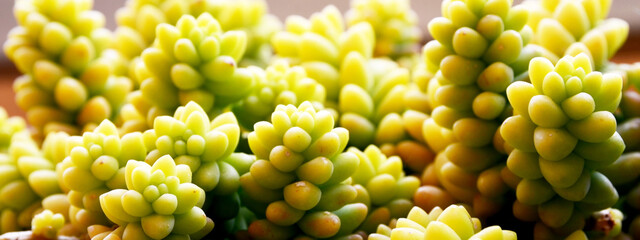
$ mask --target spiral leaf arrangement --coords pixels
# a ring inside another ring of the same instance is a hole
[[[152,166],[140,161],[129,161],[125,168],[126,176],[125,181],[127,185],[125,189],[115,189],[100,195],[100,205],[106,216],[115,223],[124,228],[121,232],[115,231],[108,234],[117,234],[123,239],[163,239],[169,237],[187,237],[194,234],[203,235],[213,228],[213,222],[208,220],[201,207],[204,201],[204,191],[196,185],[191,182],[191,171],[187,165],[182,164],[176,165],[171,156],[165,155],[157,160]],[[204,230],[204,234],[198,233]]]
[[[235,150],[239,140],[240,130],[235,116],[231,113],[225,113],[210,121],[205,111],[196,102],[189,102],[186,106],[178,108],[173,117],[167,116],[157,117],[154,122],[154,128],[145,132],[153,142],[145,161],[149,164],[153,164],[156,160],[165,155],[169,155],[175,160],[176,164],[183,164],[189,166],[193,174],[193,182],[207,192],[212,191],[220,195],[228,195],[238,191],[240,171],[249,167],[252,162],[242,162],[231,156]]]
[[[240,180],[249,206],[256,214],[267,218],[253,222],[249,227],[249,234],[254,237],[262,237],[289,238],[300,233],[315,238],[327,238],[344,233],[351,234],[347,229],[354,229],[361,223],[356,221],[345,221],[354,214],[363,220],[366,215],[366,206],[360,204],[347,211],[342,208],[352,208],[346,204],[355,199],[357,193],[355,188],[345,181],[356,171],[359,163],[357,156],[350,152],[342,153],[348,141],[348,132],[343,128],[334,128],[333,116],[326,110],[316,111],[310,102],[303,102],[299,107],[279,105],[271,116],[271,122],[259,122],[255,124],[254,131],[249,134],[249,145],[258,160],[252,165],[250,171],[242,176]]]
[[[203,1],[195,1],[191,0],[185,1],[166,0],[160,1],[128,0],[123,7],[116,12],[116,19],[118,27],[115,33],[115,48],[126,57],[130,59],[134,58],[140,55],[144,49],[152,45],[156,37],[156,28],[158,24],[165,23],[175,25],[182,16],[190,14],[197,15],[199,14],[198,10],[202,11],[203,7]]]
[[[618,194],[608,178],[597,171],[614,162],[622,153],[625,147],[623,140],[616,131],[616,120],[612,112],[616,110],[621,97],[622,81],[621,76],[614,74],[603,74],[592,70],[590,59],[587,55],[582,53],[575,57],[565,56],[554,66],[549,60],[542,58],[535,58],[531,61],[529,72],[532,83],[518,82],[508,87],[507,94],[513,107],[515,116],[506,119],[501,128],[501,133],[506,142],[514,148],[507,161],[507,165],[511,171],[523,179],[517,186],[516,195],[521,204],[537,208],[539,219],[549,227],[558,228],[569,223],[572,216],[612,206],[618,199]]]
[[[144,137],[140,132],[130,133],[120,137],[114,124],[105,119],[93,132],[86,132],[81,136],[72,136],[65,139],[66,143],[66,156],[57,168],[63,185],[69,189],[68,198],[71,205],[69,219],[76,228],[85,231],[88,226],[95,224],[109,224],[100,206],[99,196],[112,189],[121,189],[126,188],[125,181],[125,167],[128,161],[143,161],[147,154]]]
[[[185,105],[192,100],[197,103],[208,113],[213,113],[214,109],[221,109],[249,94],[255,83],[255,77],[249,69],[237,67],[237,62],[242,56],[246,48],[246,34],[241,31],[231,31],[223,32],[218,22],[209,13],[203,13],[197,19],[190,15],[183,15],[175,25],[161,24],[156,27],[157,44],[145,50],[141,56],[146,74],[143,78],[140,88],[142,97],[152,105],[149,109],[137,109],[142,113],[146,113],[148,124],[152,125],[153,119],[157,116],[173,113],[178,106]]]

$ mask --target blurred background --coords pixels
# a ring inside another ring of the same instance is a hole
[[[614,17],[626,20],[629,24],[631,29],[630,36],[625,45],[618,53],[614,61],[621,62],[640,61],[640,0],[613,0],[613,5],[609,17]],[[307,17],[314,12],[319,11],[325,6],[332,3],[344,13],[349,7],[349,0],[266,0],[269,7],[269,12],[273,13],[283,21],[290,15],[295,14]],[[13,101],[13,93],[11,87],[11,83],[18,74],[13,65],[6,57],[3,51],[0,51],[0,106],[4,106],[11,115],[23,115],[22,111],[18,109]],[[418,13],[420,23],[420,27],[424,36],[424,42],[431,38],[428,34],[427,25],[430,20],[441,15],[440,10],[441,0],[411,0],[412,9]],[[8,33],[16,24],[13,14],[13,7],[14,1],[8,0],[0,0],[0,44],[4,43]],[[114,30],[116,25],[114,17],[116,10],[124,5],[127,0],[95,0],[94,8],[105,15],[107,22],[107,28]],[[514,5],[523,1],[521,0],[514,0]]]
[[[342,12],[346,12],[349,6],[349,0],[266,0],[269,7],[269,11],[277,16],[283,21],[289,15],[295,14],[307,17],[314,12],[319,11],[325,6],[329,4],[333,4],[339,8]],[[640,34],[640,0],[613,0],[613,5],[611,8],[610,17],[617,17],[625,20],[630,24],[632,33],[636,35]],[[412,9],[417,12],[423,33],[428,37],[428,33],[426,27],[429,21],[433,18],[440,16],[440,6],[441,0],[411,0]],[[5,42],[7,34],[16,24],[12,11],[14,1],[8,0],[0,0],[0,15],[2,19],[0,22],[0,38],[1,44]],[[105,15],[107,22],[107,28],[114,30],[116,25],[114,17],[115,11],[124,5],[126,0],[95,0],[94,8]],[[4,53],[0,51],[0,64],[7,64],[8,61]],[[514,0],[515,4],[522,2],[522,0]],[[639,41],[634,44],[640,44]]]

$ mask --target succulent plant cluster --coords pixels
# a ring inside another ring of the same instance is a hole
[[[114,32],[104,28],[105,16],[92,9],[93,0],[18,0],[13,7],[18,26],[10,32],[3,49],[22,75],[14,82],[17,105],[26,112],[26,121],[0,108],[0,233],[28,230],[33,238],[52,239],[62,236],[96,239],[516,239],[516,234],[533,239],[604,239],[640,236],[640,153],[640,93],[630,85],[640,86],[640,64],[610,61],[628,37],[629,25],[623,20],[608,17],[611,0],[528,0],[516,5],[510,0],[442,0],[441,16],[431,20],[427,28],[433,39],[418,50],[421,33],[409,0],[353,0],[345,13],[330,5],[308,17],[290,15],[283,23],[269,12],[265,0],[129,0],[114,16],[118,25]],[[481,221],[493,226],[483,228]]]

